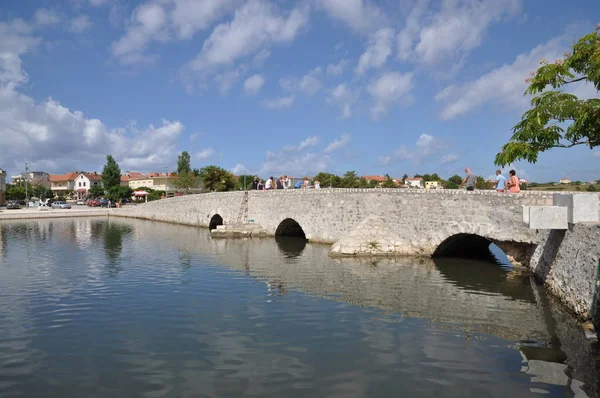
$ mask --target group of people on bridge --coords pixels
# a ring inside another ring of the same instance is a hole
[[[502,174],[501,170],[496,171],[496,180],[493,184],[494,189],[498,192],[502,193],[506,192],[511,193],[520,193],[520,179],[516,176],[516,172],[514,169],[509,171],[509,176],[508,181]],[[478,178],[477,175],[472,172],[470,168],[467,167],[465,170],[465,176],[459,188],[465,187],[467,191],[471,191],[475,190]]]
[[[267,190],[290,189],[307,189],[309,188],[320,189],[320,182],[317,180],[314,181],[313,186],[310,186],[309,178],[299,179],[292,187],[292,179],[287,176],[281,176],[276,180],[272,175],[268,180],[264,181],[257,177],[255,177],[251,184],[250,189],[253,190]]]

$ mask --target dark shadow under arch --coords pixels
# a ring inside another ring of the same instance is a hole
[[[209,225],[209,230],[213,230],[217,228],[218,227],[216,226],[223,225],[223,219],[219,214],[215,214],[210,220]]]
[[[510,264],[506,256],[499,247],[493,245],[493,253],[490,249],[493,242],[481,236],[473,234],[460,233],[452,236],[443,241],[437,248],[433,254],[432,258],[449,257],[484,260],[506,264]]]
[[[290,236],[286,236],[276,235],[275,239],[279,249],[284,255],[287,258],[293,258],[298,257],[301,255],[307,244],[305,238],[301,238]]]
[[[276,237],[280,236],[281,237],[294,237],[304,239],[306,242],[306,236],[301,226],[294,220],[290,218],[285,218],[279,225],[276,230],[275,235]]]

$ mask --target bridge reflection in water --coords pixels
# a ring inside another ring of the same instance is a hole
[[[265,296],[285,295],[293,291],[300,291],[310,295],[410,317],[423,318],[439,327],[455,330],[466,337],[483,333],[518,342],[524,361],[522,371],[544,383],[564,386],[569,385],[572,390],[581,386],[568,375],[575,369],[576,378],[585,382],[588,396],[596,396],[598,392],[594,355],[583,333],[574,320],[549,298],[530,276],[494,263],[454,258],[419,259],[405,258],[362,260],[349,258],[335,259],[327,257],[328,245],[307,244],[306,240],[285,236],[278,236],[274,239],[234,240],[212,240],[207,230],[148,221],[116,219],[110,218],[108,230],[127,231],[127,239],[155,243],[167,241],[179,250],[181,258],[194,254],[210,258],[210,263],[242,271],[266,283]],[[73,230],[69,232],[76,240],[87,244],[91,239],[95,229],[89,225],[107,220],[82,220],[64,222]],[[112,262],[125,246],[120,240],[113,250],[107,250],[106,254]],[[47,228],[50,221],[40,221],[40,234]],[[54,228],[60,228],[60,222],[54,221]]]

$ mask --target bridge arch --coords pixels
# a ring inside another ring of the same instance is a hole
[[[493,242],[488,239],[479,235],[470,233],[459,233],[449,237],[440,243],[435,250],[432,257],[449,257],[472,258],[491,258],[490,246]]]
[[[286,218],[279,224],[276,230],[275,235],[277,237],[291,237],[300,238],[306,240],[306,235],[304,231],[300,225],[297,221],[291,218]]]
[[[209,225],[209,230],[213,230],[217,228],[217,226],[222,225],[223,225],[223,219],[221,215],[217,214],[214,214],[210,220]]]

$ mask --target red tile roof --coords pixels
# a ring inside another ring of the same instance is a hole
[[[387,179],[385,178],[387,177],[374,175],[372,176],[365,176],[364,178],[368,181],[374,180],[379,182],[383,182]]]
[[[406,178],[405,181],[419,181],[423,179],[420,177],[416,177],[418,178]]]
[[[50,181],[52,182],[73,181],[77,178],[78,174],[79,173],[73,172],[68,172],[70,173],[62,174],[50,174]]]
[[[93,173],[81,173],[85,176],[91,181],[98,181],[102,180],[102,175],[95,172]]]

